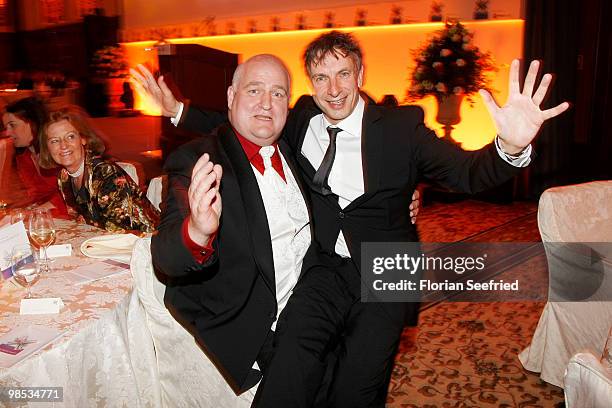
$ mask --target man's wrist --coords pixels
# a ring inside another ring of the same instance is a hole
[[[514,146],[509,144],[504,141],[501,137],[497,136],[497,140],[499,148],[501,149],[503,153],[511,157],[516,158],[520,157],[524,152],[527,148],[528,146],[521,147],[519,146]]]
[[[206,234],[199,232],[199,230],[192,225],[191,219],[189,219],[187,226],[187,231],[189,239],[196,244],[204,248],[208,243],[210,239],[211,235]]]
[[[178,102],[178,108],[175,114],[171,117],[170,116],[170,120],[173,125],[178,126],[179,123],[184,109],[184,103],[182,102]]]
[[[216,239],[216,233],[212,234],[205,245],[201,245],[195,242],[190,238],[188,230],[189,218],[186,218],[183,223],[181,230],[181,234],[183,242],[188,250],[196,261],[201,264],[207,262],[213,255],[215,251],[211,243]]]
[[[504,151],[501,145],[501,139],[497,136],[494,143],[499,156],[505,161],[510,164],[516,167],[525,167],[530,164],[531,159],[532,149],[531,145],[529,145],[523,149],[517,154],[511,154]]]

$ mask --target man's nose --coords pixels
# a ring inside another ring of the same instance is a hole
[[[329,85],[328,91],[329,95],[334,97],[338,95],[340,92],[340,88],[337,83],[335,79],[331,79]]]
[[[261,105],[264,110],[270,110],[271,108],[271,102],[272,98],[271,93],[267,92],[263,92],[261,99]]]

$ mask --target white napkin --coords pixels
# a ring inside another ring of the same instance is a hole
[[[133,247],[138,239],[137,235],[131,234],[117,234],[113,235],[107,235],[91,238],[83,242],[80,249],[83,254],[88,257],[100,259],[110,259],[129,264]]]

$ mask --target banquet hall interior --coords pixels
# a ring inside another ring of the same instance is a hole
[[[541,109],[569,102],[569,110],[544,123],[533,143],[532,162],[509,182],[471,196],[426,179],[417,186],[420,196],[416,225],[420,241],[445,254],[491,242],[508,249],[496,254],[496,266],[476,279],[521,283],[521,294],[515,298],[490,293],[473,298],[459,289],[447,290],[422,300],[417,324],[404,328],[392,373],[386,403],[386,407],[612,407],[612,171],[612,132],[606,121],[612,117],[612,43],[612,2],[603,0],[307,0],[233,0],[0,0],[0,110],[22,98],[37,97],[51,112],[70,104],[84,108],[106,145],[105,157],[121,165],[161,211],[167,193],[163,165],[170,152],[199,135],[172,125],[156,104],[136,89],[128,70],[142,64],[165,79],[175,96],[203,109],[226,112],[226,92],[238,64],[257,54],[273,53],[285,62],[291,75],[290,109],[302,95],[313,93],[302,59],[305,48],[315,37],[332,30],[352,33],[362,46],[365,71],[362,90],[372,104],[417,105],[424,109],[424,123],[441,138],[470,152],[494,142],[497,129],[477,88],[486,87],[501,107],[510,94],[509,74],[513,58],[521,59],[520,78],[525,76],[530,60],[541,60],[540,74],[553,73],[553,83]],[[0,352],[4,335],[20,324],[50,325],[69,333],[11,366],[0,364],[0,387],[35,386],[63,386],[64,406],[164,406],[246,407],[251,402],[222,396],[233,391],[205,378],[216,367],[206,358],[206,370],[184,356],[205,355],[190,336],[177,336],[175,353],[186,353],[174,363],[171,347],[162,344],[154,330],[182,331],[176,322],[153,323],[150,315],[163,309],[163,285],[156,280],[146,297],[140,285],[155,278],[150,264],[133,255],[117,288],[102,283],[95,291],[104,310],[85,316],[71,307],[87,297],[71,291],[60,314],[20,315],[18,301],[23,294],[15,283],[0,279]],[[16,169],[16,149],[5,128],[0,135],[0,234],[16,208],[28,204],[27,188]],[[48,374],[28,383],[30,372],[49,370],[68,349],[89,342],[116,348],[98,359],[86,356],[89,372],[79,366],[75,354],[54,374],[70,383],[82,381],[80,398],[70,396],[74,389]],[[552,268],[573,268],[575,285],[596,281],[592,296],[551,299]],[[104,386],[107,374],[102,360],[128,367],[127,381],[135,384],[128,393],[117,379]],[[63,234],[74,254],[79,251],[81,232]],[[78,266],[78,260],[64,266],[59,258],[50,263],[54,273]],[[457,78],[466,59],[477,68],[466,78]],[[558,243],[582,244],[575,254],[565,247],[559,256]],[[436,60],[450,53],[456,58],[445,68]],[[150,346],[150,356],[138,355],[139,341]],[[582,256],[589,258],[589,269],[571,263]],[[31,290],[46,293],[45,275]],[[148,295],[157,296],[157,307],[146,301]],[[44,356],[64,347],[47,363]],[[101,324],[112,315],[113,328]],[[182,400],[177,394],[200,394]],[[465,31],[458,40],[457,22]],[[87,237],[97,235],[88,225]]]

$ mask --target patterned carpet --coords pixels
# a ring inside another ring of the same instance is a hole
[[[387,407],[447,408],[456,407],[563,407],[563,390],[541,381],[537,374],[524,370],[518,360],[517,354],[529,344],[544,304],[533,302],[463,303],[447,301],[422,310],[418,327],[405,329],[390,385]],[[468,200],[452,204],[434,204],[422,209],[417,223],[422,242],[450,242],[468,239],[476,241],[507,242],[536,242],[540,240],[536,220],[537,205],[533,203],[515,203],[511,205],[499,205]],[[533,283],[533,290],[541,290],[547,283],[532,276],[546,277],[546,258],[542,255],[534,257],[504,273],[504,279],[530,276]]]

